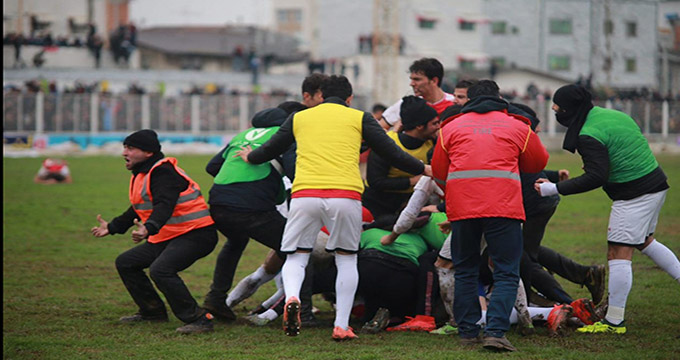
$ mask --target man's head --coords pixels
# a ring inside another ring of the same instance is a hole
[[[372,114],[375,119],[379,119],[381,118],[383,113],[386,109],[386,106],[380,103],[375,103],[372,109]]]
[[[444,73],[443,66],[437,59],[431,58],[423,58],[416,61],[409,67],[410,75],[410,84],[416,96],[420,96],[426,98],[435,93],[439,90]]]
[[[402,99],[400,111],[400,115],[404,131],[410,135],[423,140],[431,139],[435,137],[438,130],[440,121],[437,113],[433,108],[429,106],[425,100],[421,98],[413,96],[407,96]]]
[[[496,82],[492,80],[480,80],[469,88],[467,94],[469,99],[471,100],[481,96],[485,96],[500,97],[500,90]]]
[[[329,76],[319,73],[315,73],[310,75],[305,78],[302,84],[302,93],[303,99],[302,103],[308,107],[313,107],[324,101],[323,100],[320,89],[322,82]]]
[[[553,104],[552,109],[555,111],[558,122],[564,126],[568,127],[576,116],[579,109],[588,107],[588,109],[592,108],[592,97],[589,91],[584,86],[573,84],[566,85],[558,89],[553,96]]]
[[[161,146],[156,132],[150,129],[144,129],[133,133],[126,137],[123,143],[124,147],[123,156],[126,162],[125,165],[128,170],[132,170],[136,165],[145,161],[161,151]]]
[[[295,101],[285,101],[276,107],[284,111],[288,114],[290,115],[292,113],[304,110],[308,108],[307,106],[299,102]]]
[[[471,79],[467,80],[459,80],[455,86],[453,96],[454,94],[454,103],[462,106],[469,101],[468,94],[468,89],[477,83],[477,80]]]
[[[331,75],[325,79],[322,83],[320,88],[322,96],[324,100],[333,97],[337,97],[345,101],[349,106],[352,99],[352,87],[348,79],[343,75]]]

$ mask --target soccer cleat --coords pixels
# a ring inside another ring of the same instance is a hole
[[[618,325],[614,325],[609,323],[603,319],[604,320],[595,323],[591,325],[587,325],[583,327],[576,329],[577,332],[584,333],[601,333],[626,334],[626,328],[623,322]]]
[[[592,300],[595,305],[599,304],[602,300],[604,296],[606,283],[605,283],[606,269],[604,265],[596,265],[589,268],[586,277],[584,284],[591,294]]]
[[[360,331],[363,334],[375,334],[381,331],[386,328],[389,323],[390,318],[390,314],[388,309],[384,308],[379,308],[373,318],[368,322],[364,324]]]
[[[443,335],[450,335],[457,334],[458,332],[458,328],[451,325],[448,323],[437,329],[433,330],[429,332],[430,334]]]
[[[286,303],[284,307],[283,318],[283,327],[284,331],[287,336],[295,336],[299,335],[301,322],[300,315],[300,303],[298,299],[292,296]]]
[[[566,322],[568,318],[572,316],[573,308],[569,305],[564,304],[560,305],[555,305],[553,309],[548,316],[547,323],[548,331],[551,336],[556,336],[565,335],[566,330],[567,326]]]
[[[263,326],[269,323],[271,321],[267,319],[266,318],[258,316],[260,314],[250,314],[252,315],[248,315],[244,318],[252,324],[258,326]]]
[[[587,325],[591,325],[596,322],[600,320],[601,318],[597,316],[595,307],[592,301],[586,298],[584,298],[575,300],[570,304],[573,309],[573,315]]]
[[[185,324],[185,325],[176,329],[176,331],[182,334],[193,334],[198,333],[213,332],[213,322],[212,324],[213,315],[209,313],[206,313],[200,317],[200,318],[193,322]]]
[[[346,330],[342,328],[339,326],[335,326],[333,332],[332,336],[333,340],[338,341],[345,341],[355,339],[359,337],[354,333],[352,328],[348,327]]]
[[[388,331],[426,331],[428,332],[436,329],[435,319],[431,316],[421,315],[416,315],[415,318],[411,317],[405,317],[409,320],[399,325],[385,329]]]

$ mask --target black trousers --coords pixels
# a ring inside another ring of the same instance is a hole
[[[210,209],[211,215],[218,229],[227,239],[217,258],[211,286],[206,300],[222,302],[226,299],[227,293],[232,286],[237,266],[250,238],[251,238],[276,251],[278,256],[284,260],[285,254],[280,252],[281,242],[286,220],[278,211],[256,212],[237,212],[225,207],[217,205],[211,205]]]
[[[165,296],[173,312],[182,322],[189,323],[195,321],[203,315],[204,310],[200,308],[180,277],[178,273],[186,269],[199,259],[208,255],[215,247],[217,243],[217,235],[214,226],[202,227],[170,240],[154,244],[145,242],[125,252],[118,256],[115,263],[119,274],[128,291],[139,308],[140,313],[145,316],[152,316],[166,313],[165,305],[143,270],[149,268],[149,275],[158,288]]]
[[[359,291],[365,302],[365,311],[364,320],[369,321],[375,314],[380,307],[387,308],[392,316],[404,317],[415,315],[417,292],[418,268],[415,264],[405,259],[393,256],[374,249],[367,249],[360,252],[358,258],[359,280]]]
[[[527,292],[533,287],[547,298],[560,303],[570,303],[574,300],[561,286],[558,281],[544,268],[559,275],[568,280],[581,285],[585,280],[588,267],[581,265],[551,249],[541,246],[546,226],[557,208],[555,207],[538,215],[528,216],[523,226],[524,250],[520,264],[520,275],[525,286]]]

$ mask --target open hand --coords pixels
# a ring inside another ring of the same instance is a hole
[[[136,219],[134,221],[134,225],[138,228],[132,231],[132,240],[136,243],[138,243],[142,241],[148,237],[148,231],[143,223],[142,223],[138,221],[140,220]]]
[[[242,149],[237,151],[236,152],[234,156],[235,157],[240,156],[244,162],[249,163],[248,159],[248,155],[253,151],[252,147],[249,145],[240,148]]]
[[[91,229],[91,233],[96,237],[105,237],[103,236],[109,235],[108,226],[108,222],[107,222],[102,218],[100,214],[98,214],[97,217],[97,221],[99,222],[99,226],[94,227]]]

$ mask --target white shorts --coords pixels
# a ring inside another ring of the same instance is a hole
[[[659,213],[666,197],[667,189],[659,192],[651,194],[646,194],[630,200],[618,200],[613,202],[610,215],[607,238],[608,242],[634,246],[643,244],[647,236],[651,235],[655,230],[658,220]]]
[[[303,197],[291,199],[289,215],[284,232],[281,247],[281,252],[290,253],[300,250],[312,250],[322,227],[326,226],[330,234],[326,247],[327,251],[341,250],[347,252],[354,253],[358,252],[362,227],[362,208],[361,201],[347,198],[328,198]]]

